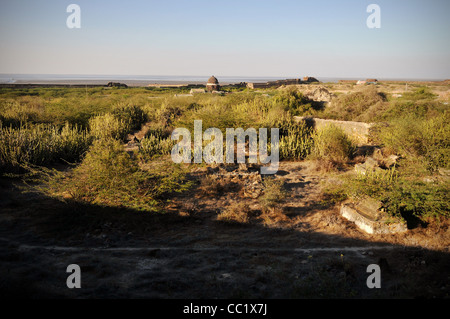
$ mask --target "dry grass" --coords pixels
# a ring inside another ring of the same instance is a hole
[[[259,217],[262,221],[264,226],[269,227],[274,227],[279,226],[284,223],[288,223],[292,220],[283,212],[283,209],[278,207],[271,207],[263,210],[263,212]]]
[[[242,223],[245,224],[249,223],[250,219],[249,215],[251,212],[249,206],[242,202],[235,202],[229,206],[222,212],[217,216],[217,220],[228,222]]]
[[[200,184],[199,188],[200,192],[203,196],[211,196],[209,195],[215,196],[223,194],[230,192],[235,192],[240,190],[240,185],[232,181],[231,181],[229,177],[222,176],[214,174],[210,174],[212,175],[207,175],[200,180]]]

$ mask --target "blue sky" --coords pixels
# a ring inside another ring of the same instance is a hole
[[[0,0],[0,73],[150,75],[280,76],[355,77],[450,79],[450,1],[446,0],[280,0],[178,1],[34,0]],[[367,6],[373,2],[381,7],[381,29],[369,29],[366,24]],[[66,27],[67,7],[72,2],[81,7],[81,29],[70,29]]]

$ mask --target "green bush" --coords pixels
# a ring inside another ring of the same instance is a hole
[[[167,155],[171,154],[171,150],[176,143],[177,142],[170,139],[172,138],[163,138],[162,135],[156,135],[149,134],[145,138],[141,140],[139,148],[139,152],[149,159],[155,156],[162,155]]]
[[[448,190],[450,186],[448,182],[436,184],[432,184],[421,181],[412,181],[405,179],[400,179],[397,183],[384,191],[380,197],[384,203],[385,208],[388,213],[393,216],[402,217],[407,220],[412,217],[416,217],[421,219],[430,218],[450,217],[450,198]]]
[[[60,128],[56,126],[43,124],[22,126],[16,129],[9,127],[2,127],[0,123],[0,167],[6,172],[20,171],[22,167],[28,164],[39,165],[45,165],[61,161],[65,161],[72,162],[80,160],[83,154],[85,153],[92,141],[90,134],[86,131],[70,125],[67,122],[64,127]]]
[[[311,158],[325,160],[337,165],[343,164],[351,158],[356,148],[352,141],[343,130],[333,125],[328,125],[321,128],[315,130],[315,131],[312,135],[313,141],[313,145],[311,153]]]
[[[394,167],[388,170],[371,172],[364,175],[359,175],[354,178],[345,178],[343,184],[338,187],[340,191],[350,198],[354,199],[366,195],[379,200],[383,203],[384,209],[389,215],[407,220],[414,218],[424,219],[429,218],[450,217],[450,201],[448,189],[450,185],[448,181],[436,182],[430,183],[411,176],[405,176],[397,169]]]
[[[125,106],[119,106],[113,109],[112,114],[118,119],[124,122],[129,130],[136,130],[140,129],[141,125],[146,122],[148,118],[146,114],[141,107],[133,105],[127,105]]]
[[[367,86],[358,91],[345,94],[341,94],[333,100],[331,104],[327,109],[324,114],[326,117],[343,120],[352,121],[364,121],[371,122],[374,116],[384,109],[386,107],[385,103],[386,99],[384,94],[378,92],[375,86]]]
[[[259,202],[263,206],[263,210],[269,210],[274,208],[280,204],[286,197],[287,193],[284,187],[284,180],[268,177],[263,180],[264,190],[263,195],[258,198]]]
[[[429,100],[435,99],[436,95],[432,93],[430,89],[426,87],[421,87],[419,88],[418,88],[412,92],[406,92],[402,95],[402,99],[405,100],[411,100],[413,101],[424,100],[431,99]]]
[[[391,121],[388,126],[382,127],[377,134],[379,141],[392,152],[397,153],[411,161],[417,163],[422,163],[429,171],[434,171],[440,167],[449,168],[450,164],[450,113],[444,113],[443,115],[428,119],[417,118],[416,116],[412,115],[405,116]]]
[[[303,95],[303,93],[293,87],[288,87],[287,89],[281,90],[279,94],[274,97],[273,101],[274,105],[282,105],[285,111],[289,111],[294,115],[299,115],[310,114],[312,108],[311,101]]]
[[[90,131],[93,136],[98,139],[111,139],[124,140],[130,130],[130,129],[126,122],[109,113],[103,115],[99,115],[89,119],[89,125]]]
[[[124,150],[120,141],[112,139],[100,139],[94,141],[81,164],[67,175],[60,173],[49,174],[44,181],[45,188],[39,188],[51,196],[69,196],[74,200],[109,206],[122,206],[139,210],[154,211],[162,210],[162,200],[173,192],[180,192],[188,189],[191,185],[185,178],[184,172],[181,167],[170,162],[159,163],[144,170],[140,168],[138,160],[129,156]]]

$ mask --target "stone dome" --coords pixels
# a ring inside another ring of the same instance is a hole
[[[212,76],[211,76],[208,81],[207,83],[212,84],[217,84],[219,83],[216,77]]]

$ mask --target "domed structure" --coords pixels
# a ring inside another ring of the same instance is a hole
[[[206,86],[207,91],[211,92],[214,91],[218,91],[220,88],[219,82],[216,77],[212,76],[208,79]]]

